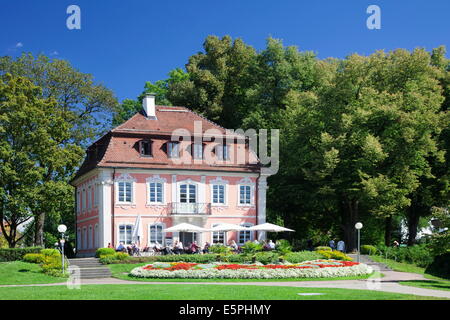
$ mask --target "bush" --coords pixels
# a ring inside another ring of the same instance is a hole
[[[24,256],[22,260],[24,261],[24,262],[40,264],[41,263],[43,263],[45,255],[38,253],[29,253],[25,255]]]
[[[292,252],[292,247],[288,241],[284,239],[280,240],[279,239],[276,243],[276,249],[281,255],[285,255],[291,252]]]
[[[6,248],[0,249],[0,262],[16,261],[21,260],[22,260],[25,255],[25,254],[32,253],[39,253],[42,249],[42,247],[27,247],[25,248]]]
[[[214,254],[230,254],[232,251],[233,250],[229,247],[220,244],[216,244],[211,246],[210,246],[208,250],[209,250],[209,253]]]
[[[279,261],[279,257],[278,253],[274,252],[259,252],[255,254],[255,260],[264,264],[271,264],[278,263]]]
[[[360,249],[361,253],[362,254],[375,255],[378,251],[378,250],[375,246],[369,245],[362,245]]]
[[[332,251],[332,248],[327,246],[319,246],[315,248],[315,251]]]
[[[401,262],[414,264],[420,267],[426,267],[433,262],[434,256],[430,249],[426,245],[422,244],[423,245],[416,245],[409,247],[398,247],[400,248],[382,246],[378,247],[379,250],[382,256],[388,259],[394,260],[398,262]]]
[[[56,255],[48,255],[46,256],[44,255],[43,261],[41,266],[44,273],[55,276],[59,276],[62,275],[62,264],[61,258],[60,254],[59,257]],[[67,264],[65,264],[65,269],[67,269]]]
[[[431,264],[426,268],[425,272],[434,276],[447,279],[450,279],[450,252],[440,255],[436,256]]]
[[[42,249],[40,252],[43,256],[50,257],[50,256],[61,257],[61,253],[56,249]]]
[[[332,251],[320,250],[316,252],[323,256],[323,258],[327,259],[331,259],[347,261],[351,261],[354,260],[345,254],[339,251]]]
[[[100,248],[96,250],[95,257],[100,258],[100,256],[111,255],[113,255],[117,252],[112,248]]]
[[[295,252],[289,253],[284,256],[285,260],[291,263],[301,263],[301,262],[314,260],[321,259],[322,255],[316,252],[306,251],[301,251],[299,252]]]
[[[250,241],[247,241],[241,248],[241,249],[243,253],[248,255],[252,255],[263,250],[263,245],[261,244]]]

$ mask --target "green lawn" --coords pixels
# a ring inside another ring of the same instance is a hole
[[[0,299],[11,300],[39,300],[43,299],[54,300],[423,300],[436,300],[437,298],[362,290],[333,289],[323,288],[304,288],[239,285],[194,285],[176,284],[154,285],[144,284],[142,285],[83,285],[80,290],[74,289],[70,290],[64,286],[26,287],[18,287],[0,288]],[[301,296],[297,293],[323,293],[323,295],[313,296]]]
[[[405,281],[399,282],[400,284],[410,286],[422,288],[427,289],[450,291],[450,281],[442,280],[417,280],[413,281]]]
[[[126,280],[148,282],[269,282],[292,281],[321,281],[344,280],[350,280],[367,279],[372,275],[357,276],[349,277],[323,278],[298,278],[276,279],[208,279],[174,279],[140,278],[132,277],[127,274],[134,268],[148,264],[149,263],[140,263],[138,264],[114,264],[108,265],[112,273],[112,276],[119,279]],[[378,277],[382,277],[383,274],[375,273],[371,274]]]
[[[393,260],[384,258],[379,256],[375,256],[373,255],[369,258],[373,260],[373,261],[382,263],[389,267],[391,269],[395,271],[402,272],[416,273],[421,274],[425,274],[425,268],[422,268],[417,266],[413,264],[397,262]]]
[[[15,261],[13,262],[4,262],[0,263],[0,285],[30,284],[57,283],[66,281],[66,278],[60,278],[49,276],[43,273],[40,266],[36,264],[27,263],[19,261]]]

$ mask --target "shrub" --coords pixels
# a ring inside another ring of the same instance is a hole
[[[381,246],[378,248],[383,257],[394,260],[400,262],[415,264],[420,267],[426,267],[433,262],[434,256],[430,249],[426,245],[422,244],[423,245],[416,245],[409,247],[398,247],[400,248]]]
[[[285,255],[285,260],[291,263],[301,263],[301,262],[314,260],[321,259],[322,255],[316,252],[306,251],[302,251],[298,252],[292,252]]]
[[[332,251],[320,250],[316,252],[323,256],[323,258],[327,259],[331,259],[347,261],[351,261],[354,260],[345,254],[339,251]]]
[[[255,254],[255,260],[264,264],[271,264],[278,263],[279,261],[279,255],[275,252],[259,252]]]
[[[60,274],[62,274],[62,267],[61,256],[51,255],[44,256],[43,261],[41,266],[44,273],[51,275]],[[67,264],[65,264],[65,268],[67,268]]]
[[[332,248],[327,246],[319,246],[315,248],[315,251],[332,251]]]
[[[263,250],[263,245],[261,244],[250,241],[247,241],[241,248],[242,252],[245,254],[252,255]]]
[[[441,255],[436,256],[431,264],[427,267],[425,272],[434,276],[443,278],[448,279],[450,279],[450,251],[446,253]]]
[[[44,255],[39,253],[29,253],[24,255],[22,260],[25,262],[32,263],[40,264],[41,263],[44,261]]]
[[[216,244],[209,247],[209,253],[214,254],[228,254],[232,252],[232,249],[229,247],[220,244]]]
[[[362,245],[360,249],[360,250],[362,254],[375,255],[378,251],[376,247],[371,245]]]
[[[0,249],[0,262],[4,262],[22,260],[25,254],[32,253],[39,253],[42,249],[42,247],[27,247],[25,248],[4,248]]]
[[[96,250],[95,257],[100,258],[100,256],[105,255],[113,255],[117,252],[112,248],[100,248]]]
[[[281,255],[285,255],[291,252],[292,252],[292,247],[287,240],[283,239],[282,240],[278,240],[276,243],[276,249]]]
[[[250,263],[252,262],[252,258],[250,255],[240,254],[233,254],[229,255],[219,256],[219,261],[223,262],[238,263]]]
[[[43,256],[47,257],[52,256],[59,257],[61,256],[60,252],[56,249],[42,249],[40,252]]]

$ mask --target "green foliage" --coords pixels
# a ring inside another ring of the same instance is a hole
[[[215,244],[209,247],[209,253],[216,254],[230,254],[232,251],[233,250],[229,247],[225,246],[221,244]]]
[[[385,258],[394,260],[398,262],[403,262],[407,263],[414,264],[420,267],[426,267],[434,260],[434,255],[427,245],[424,244],[420,245],[416,245],[409,247],[397,247],[399,248],[382,246],[378,247],[379,250],[382,256]]]
[[[29,253],[24,255],[22,260],[25,262],[31,263],[35,263],[38,264],[43,263],[44,259],[44,255],[40,253]]]
[[[98,258],[103,255],[113,255],[117,252],[112,248],[99,248],[96,250],[95,257],[97,257]]]
[[[332,248],[327,246],[319,246],[314,249],[316,251],[332,251]]]
[[[39,252],[46,257],[61,257],[61,253],[56,249],[43,249]]]
[[[256,261],[260,262],[264,264],[273,264],[278,263],[280,258],[278,253],[274,252],[257,252],[254,256]]]
[[[361,245],[360,250],[362,254],[374,255],[377,254],[378,250],[375,246],[369,245]]]
[[[247,255],[251,255],[261,251],[263,250],[263,245],[261,244],[250,241],[247,241],[241,248],[242,252]]]
[[[288,241],[284,239],[282,239],[276,241],[276,251],[281,255],[285,255],[291,252],[292,252],[292,247]]]
[[[284,258],[287,261],[291,263],[302,263],[300,262],[315,260],[320,259],[324,256],[316,252],[312,251],[301,251],[299,252],[292,252],[285,255]]]
[[[446,254],[450,249],[450,207],[444,208],[439,208],[435,207],[433,210],[433,217],[435,222],[438,226],[432,236],[430,244],[431,249],[435,255]]]
[[[44,254],[44,258],[41,265],[43,272],[47,274],[54,274],[54,272],[58,270],[62,273],[62,264],[61,257],[56,255],[51,255],[45,256]]]
[[[327,259],[331,259],[349,261],[350,261],[354,260],[345,254],[339,251],[334,251],[318,250],[317,253],[321,255],[323,258]]]
[[[426,268],[425,272],[434,276],[447,279],[450,279],[450,250],[449,252],[439,255],[435,257],[430,265]]]
[[[22,260],[25,255],[29,253],[39,253],[42,249],[42,247],[27,247],[25,248],[0,248],[0,262],[14,261],[21,260]]]

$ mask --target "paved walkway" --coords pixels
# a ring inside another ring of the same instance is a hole
[[[360,262],[366,262],[375,268],[382,270],[384,277],[358,280],[311,281],[290,281],[268,282],[174,282],[154,282],[132,281],[124,280],[113,278],[91,279],[82,279],[81,285],[128,284],[151,285],[170,285],[174,284],[193,285],[239,285],[296,287],[307,288],[329,288],[352,289],[381,291],[386,292],[445,298],[450,299],[450,291],[426,289],[402,285],[398,284],[399,281],[418,280],[428,280],[419,274],[392,271],[382,264],[373,262],[366,257],[362,257]],[[55,286],[66,285],[65,281],[64,283],[22,285],[0,285],[0,287],[16,287],[39,286]]]

